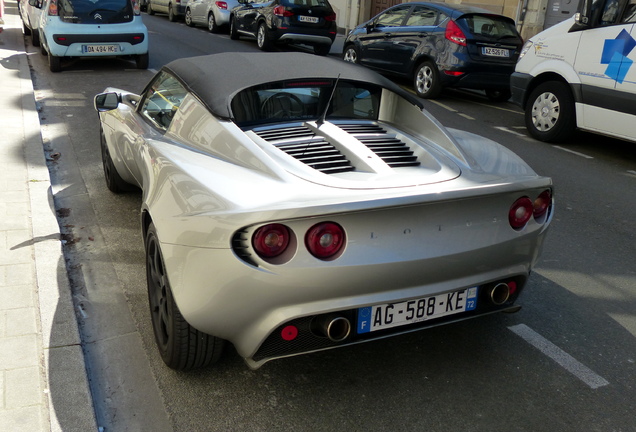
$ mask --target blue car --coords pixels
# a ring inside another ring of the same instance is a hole
[[[344,60],[363,65],[385,74],[411,78],[416,93],[423,98],[436,98],[444,87],[454,87],[484,90],[489,98],[496,101],[507,101],[510,96],[510,76],[513,72],[523,44],[522,38],[516,29],[514,20],[480,8],[444,3],[412,2],[391,7],[351,31],[345,41],[343,55]]]
[[[62,68],[62,58],[99,57],[125,57],[135,60],[137,68],[146,69],[149,63],[148,44],[148,31],[141,18],[138,0],[76,0],[72,2],[56,0],[45,0],[40,25],[40,37],[42,54],[48,55],[49,67],[52,72],[59,72]]]

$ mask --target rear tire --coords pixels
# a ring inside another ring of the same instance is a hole
[[[330,45],[323,44],[319,45],[314,46],[314,53],[317,55],[321,56],[325,56],[329,54],[331,49],[331,45]]]
[[[192,19],[192,14],[190,8],[189,8],[187,9],[186,10],[184,20],[186,25],[190,27],[194,27],[195,24],[194,23]]]
[[[509,90],[495,90],[489,89],[491,90],[485,90],[485,93],[489,100],[490,100],[494,102],[505,102],[509,100],[511,96],[511,91]]]
[[[52,55],[49,51],[48,55],[48,59],[49,67],[50,71],[55,73],[61,71],[61,57]]]
[[[419,97],[428,99],[437,97],[441,92],[442,88],[437,67],[432,61],[426,60],[419,65],[416,69],[413,78],[413,84],[415,92]]]
[[[167,366],[173,369],[183,371],[203,367],[215,363],[221,356],[224,344],[223,340],[199,331],[190,326],[180,312],[174,300],[165,267],[155,226],[151,223],[148,229],[145,240],[147,283],[151,318],[157,346],[162,359]]]
[[[171,22],[176,22],[177,20],[177,18],[173,10],[173,8],[172,4],[169,4],[168,7],[168,20]]]
[[[238,40],[240,37],[238,31],[236,20],[236,19],[233,15],[230,20],[230,39],[234,40]]]
[[[32,34],[32,30],[28,28],[24,22],[23,20],[22,25],[24,35],[28,36]]]
[[[208,28],[209,32],[214,33],[218,33],[220,29],[216,22],[214,15],[211,11],[208,16]]]
[[[40,38],[39,31],[35,30],[34,29],[31,33],[31,37],[32,45],[35,47],[39,47],[40,45]]]
[[[152,7],[151,0],[149,0],[147,7],[147,11],[148,15],[155,15],[155,12]]]
[[[541,84],[531,92],[526,106],[525,115],[525,120],[526,126],[531,136],[541,141],[548,142],[560,142],[565,140],[573,134],[576,128],[576,123],[574,99],[570,90],[566,83],[555,81],[549,81]]]
[[[149,65],[149,53],[145,53],[145,54],[138,55],[135,59],[136,63],[136,68],[139,69],[147,69]]]
[[[263,22],[261,22],[258,27],[257,34],[257,45],[259,49],[263,51],[267,51],[271,49],[271,42],[270,42],[266,24]]]

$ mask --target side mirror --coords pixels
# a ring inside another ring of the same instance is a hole
[[[42,7],[42,1],[40,0],[28,0],[28,4],[36,8],[41,9]]]
[[[121,101],[121,95],[114,92],[104,93],[96,95],[94,99],[94,105],[95,109],[99,112],[104,112],[116,109]]]

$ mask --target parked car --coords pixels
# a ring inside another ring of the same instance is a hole
[[[230,35],[231,39],[237,39],[241,36],[256,38],[259,49],[267,51],[275,44],[302,44],[312,46],[317,55],[328,55],[337,33],[336,15],[328,0],[277,0],[261,2],[253,2],[249,0],[239,0],[240,5],[234,8],[231,13],[230,24]]]
[[[94,98],[99,113],[101,144],[106,185],[113,192],[127,191],[132,184],[142,190],[141,227],[145,245],[149,305],[157,346],[166,365],[179,370],[212,364],[220,355],[225,341],[229,341],[253,369],[272,359],[354,344],[501,311],[512,311],[537,259],[552,217],[552,180],[538,175],[516,155],[497,143],[467,132],[442,127],[423,107],[422,101],[375,72],[336,59],[295,52],[259,53],[234,52],[175,60],[162,68],[139,95],[110,87]]]
[[[24,34],[28,36],[30,35],[33,46],[38,47],[40,44],[40,38],[39,25],[42,8],[42,0],[19,0],[18,5],[23,27]]]
[[[148,31],[142,20],[137,0],[76,0],[72,2],[56,0],[45,0],[40,26],[41,53],[48,56],[49,67],[52,72],[59,72],[62,68],[62,59],[67,58],[98,57],[115,56],[134,59],[138,69],[146,69],[149,63],[148,44]]]
[[[186,5],[185,18],[185,22],[187,26],[205,25],[210,32],[218,32],[221,27],[229,26],[231,10],[239,4],[237,0],[189,0]]]
[[[147,0],[146,10],[149,15],[153,15],[156,13],[160,13],[167,14],[169,22],[174,22],[181,18],[185,17],[186,6],[187,0],[184,1],[180,0]]]
[[[436,98],[445,87],[454,87],[484,90],[490,99],[498,101],[508,100],[510,96],[510,76],[514,70],[523,42],[512,19],[480,8],[458,4],[412,2],[391,7],[350,32],[345,40],[343,55],[345,60],[369,67],[386,74],[393,74],[411,79],[416,93],[422,98]]]

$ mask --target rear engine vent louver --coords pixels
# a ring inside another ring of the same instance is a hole
[[[394,136],[389,135],[382,127],[374,124],[344,124],[338,126],[352,135],[375,153],[386,163],[393,168],[415,166],[419,166],[420,163],[412,150],[403,142]]]
[[[311,130],[301,126],[302,127],[292,127],[280,129],[260,131],[253,131],[268,142],[272,142],[276,147],[305,164],[321,172],[328,174],[333,174],[343,172],[353,171],[355,169],[348,160],[333,145],[323,138],[315,136]]]

